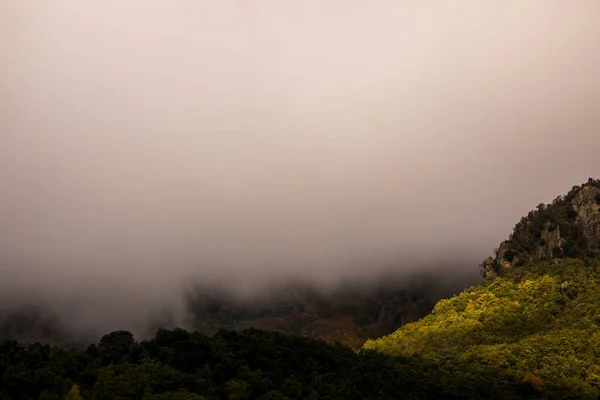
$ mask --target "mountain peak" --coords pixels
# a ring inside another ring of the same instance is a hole
[[[480,266],[484,278],[500,274],[504,271],[540,260],[567,258],[592,257],[600,256],[600,180],[590,179],[582,185],[573,187],[567,195],[557,197],[551,204],[539,204],[536,209],[530,212],[517,223],[508,239],[501,243],[495,251],[495,256],[486,258]]]

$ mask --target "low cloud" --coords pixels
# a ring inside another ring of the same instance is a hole
[[[225,284],[241,292],[251,292],[271,283],[293,279],[333,285],[346,278],[367,282],[389,270],[402,277],[429,271],[477,280],[478,262],[490,254],[520,218],[539,203],[548,201],[600,172],[600,112],[599,2],[563,2],[531,1],[499,4],[472,0],[453,5],[430,1],[381,1],[377,5],[356,1],[205,2],[110,1],[94,4],[65,0],[40,3],[25,0],[0,3],[0,106],[0,295],[7,308],[36,300],[55,309],[69,327],[79,326],[81,330],[131,328],[159,315],[184,315],[185,294],[192,283]]]

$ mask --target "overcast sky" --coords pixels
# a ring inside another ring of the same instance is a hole
[[[455,273],[477,274],[477,265],[507,236],[518,219],[541,202],[547,202],[600,172],[600,3],[596,0],[459,0],[376,0],[218,0],[0,0],[0,292],[78,300],[78,304],[108,302],[115,309],[144,309],[174,298],[167,295],[189,279],[237,280],[247,284],[296,275],[328,280],[351,274],[371,274],[384,266],[410,271],[452,263]]]

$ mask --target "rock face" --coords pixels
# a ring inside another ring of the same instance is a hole
[[[551,259],[559,255],[562,251],[562,245],[564,244],[564,240],[560,234],[560,226],[553,226],[550,221],[547,221],[542,231],[539,243],[535,251],[535,256],[540,259]]]
[[[480,266],[481,272],[484,277],[492,277],[497,275],[495,265],[496,261],[493,257],[489,257],[484,260]]]
[[[480,266],[483,277],[489,277],[497,274],[503,270],[522,266],[536,260],[553,259],[569,257],[593,257],[600,256],[600,180],[591,179],[586,183],[580,186],[575,186],[567,195],[558,197],[550,204],[546,205],[542,204],[538,205],[537,210],[532,211],[517,224],[507,241],[502,242],[495,252],[495,257],[488,257]]]
[[[572,201],[572,205],[573,209],[577,214],[575,221],[579,228],[583,236],[586,240],[586,251],[593,255],[600,255],[600,188],[593,186],[585,186],[576,194]]]

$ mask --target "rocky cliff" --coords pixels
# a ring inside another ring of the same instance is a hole
[[[480,266],[484,277],[496,275],[504,270],[522,266],[538,260],[567,258],[572,257],[595,257],[600,256],[600,180],[595,180],[590,178],[586,184],[573,187],[567,195],[557,197],[550,205],[540,204],[536,210],[532,211],[517,224],[508,239],[502,243],[495,251],[495,256],[487,258]]]

